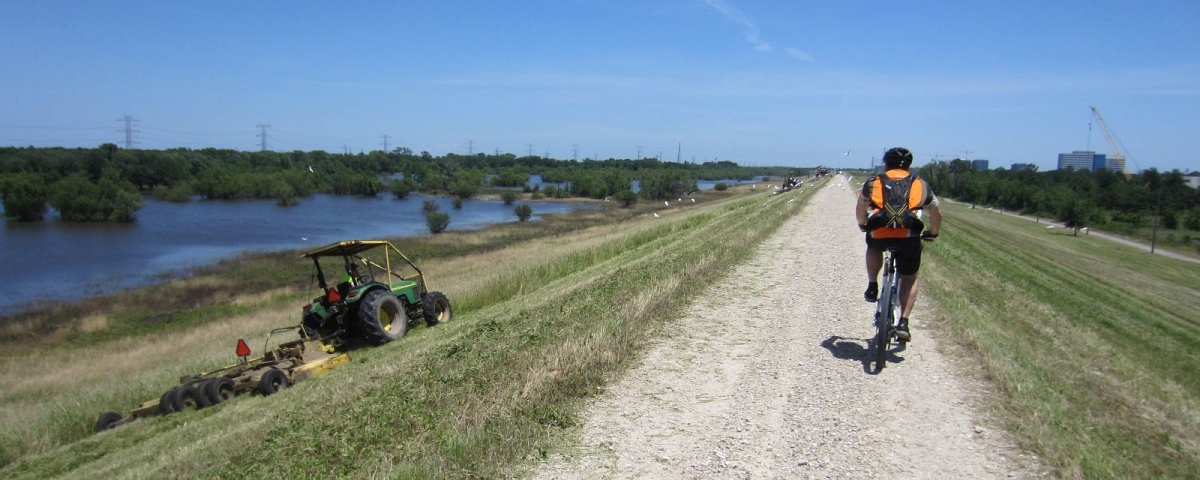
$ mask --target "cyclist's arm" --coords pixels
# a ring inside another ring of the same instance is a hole
[[[933,197],[932,202],[925,208],[929,213],[930,224],[928,229],[931,234],[938,235],[940,231],[942,216],[939,207],[939,201],[937,197]]]
[[[867,216],[869,201],[866,197],[861,194],[858,197],[855,212],[856,219],[858,225],[865,225],[867,222]]]

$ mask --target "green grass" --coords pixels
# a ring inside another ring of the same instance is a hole
[[[965,360],[978,362],[999,392],[994,405],[1024,448],[1034,452],[1059,476],[1069,478],[1196,478],[1200,469],[1200,291],[1200,269],[1195,264],[1162,258],[1099,238],[1069,235],[1060,229],[958,205],[946,205],[943,235],[926,252],[927,264],[922,269],[927,291],[943,309],[942,320],[954,339],[972,352]]]
[[[31,426],[4,426],[3,478],[84,477],[174,477],[237,478],[285,475],[291,477],[498,477],[545,451],[553,432],[577,423],[583,399],[602,390],[607,377],[629,365],[649,342],[655,327],[670,324],[694,296],[751,253],[756,245],[801,208],[808,193],[771,196],[764,192],[664,214],[662,219],[603,220],[565,229],[579,234],[544,233],[515,241],[504,232],[462,240],[442,238],[447,250],[474,252],[488,268],[455,274],[470,280],[450,284],[457,317],[435,328],[417,328],[395,345],[352,351],[353,363],[271,398],[244,397],[217,408],[141,420],[103,434],[84,436],[75,431],[93,422],[100,406],[89,397],[114,398],[103,387],[117,388],[122,379],[76,386],[69,381],[51,382],[44,388],[21,387],[27,395],[39,395],[58,406]],[[125,385],[130,397],[158,395],[170,384],[171,368],[145,366],[154,373],[137,376],[137,384]],[[44,366],[69,355],[101,355],[104,343],[77,347],[69,341],[51,344]],[[186,341],[161,333],[108,342],[110,350],[125,342],[148,349],[147,343]],[[283,292],[265,304],[258,323],[271,325],[276,311],[298,292]],[[13,440],[41,428],[48,431],[43,443]],[[230,330],[242,328],[242,321],[234,317]],[[0,397],[7,404],[21,399]]]

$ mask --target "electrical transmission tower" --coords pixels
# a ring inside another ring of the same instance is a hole
[[[384,153],[385,153],[389,152],[388,147],[388,141],[390,137],[390,136],[386,134],[381,137],[379,137],[383,139],[383,149]]]
[[[133,145],[140,142],[133,141],[133,134],[141,132],[132,128],[134,122],[138,122],[138,120],[133,118],[129,115],[125,115],[122,119],[117,119],[116,121],[124,121],[124,130],[118,130],[118,132],[124,132],[125,138],[125,147],[123,148],[129,149],[133,148]]]
[[[265,130],[271,126],[268,124],[260,124],[255,127],[260,129],[260,133],[257,135],[261,140],[261,151],[267,151],[267,141],[269,137]]]

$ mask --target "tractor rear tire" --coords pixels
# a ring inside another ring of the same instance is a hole
[[[96,425],[96,431],[99,432],[114,428],[117,423],[124,418],[120,413],[114,412],[106,412],[101,415]]]
[[[263,374],[257,387],[257,391],[264,396],[269,396],[285,389],[289,386],[289,381],[286,374],[282,370],[275,368],[271,368]]]
[[[201,391],[202,395],[207,401],[209,405],[215,405],[233,398],[235,394],[235,384],[233,380],[227,377],[221,377],[212,379],[202,384]]]
[[[450,302],[444,293],[436,291],[426,293],[423,297],[423,313],[427,326],[433,326],[443,322],[448,321],[452,318],[452,310]]]
[[[365,295],[359,304],[358,312],[359,326],[364,339],[371,343],[381,345],[403,337],[407,331],[409,319],[402,304],[396,296],[384,290],[373,290]]]

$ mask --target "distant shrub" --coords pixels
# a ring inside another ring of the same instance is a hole
[[[726,191],[729,187],[730,186],[726,183],[722,182],[714,185],[714,189],[717,191]]]
[[[430,213],[434,213],[440,211],[440,206],[436,200],[428,199],[423,201],[422,208],[423,213],[427,215]]]
[[[518,217],[519,221],[524,222],[531,218],[533,212],[531,206],[525,204],[514,207],[514,214]]]
[[[501,198],[505,205],[512,205],[517,198],[517,194],[512,191],[506,191],[501,194]]]
[[[532,193],[530,198],[534,200],[540,200],[544,198],[544,197],[543,193],[535,191],[536,192]]]
[[[636,203],[638,199],[638,195],[634,192],[630,190],[623,190],[615,194],[615,199],[620,202],[623,208],[630,208]]]
[[[450,221],[449,215],[444,213],[433,211],[435,212],[427,212],[425,215],[426,223],[431,234],[439,234],[446,230]]]
[[[457,197],[453,199],[452,204],[454,209],[462,209],[463,203],[463,198],[459,197]]]

